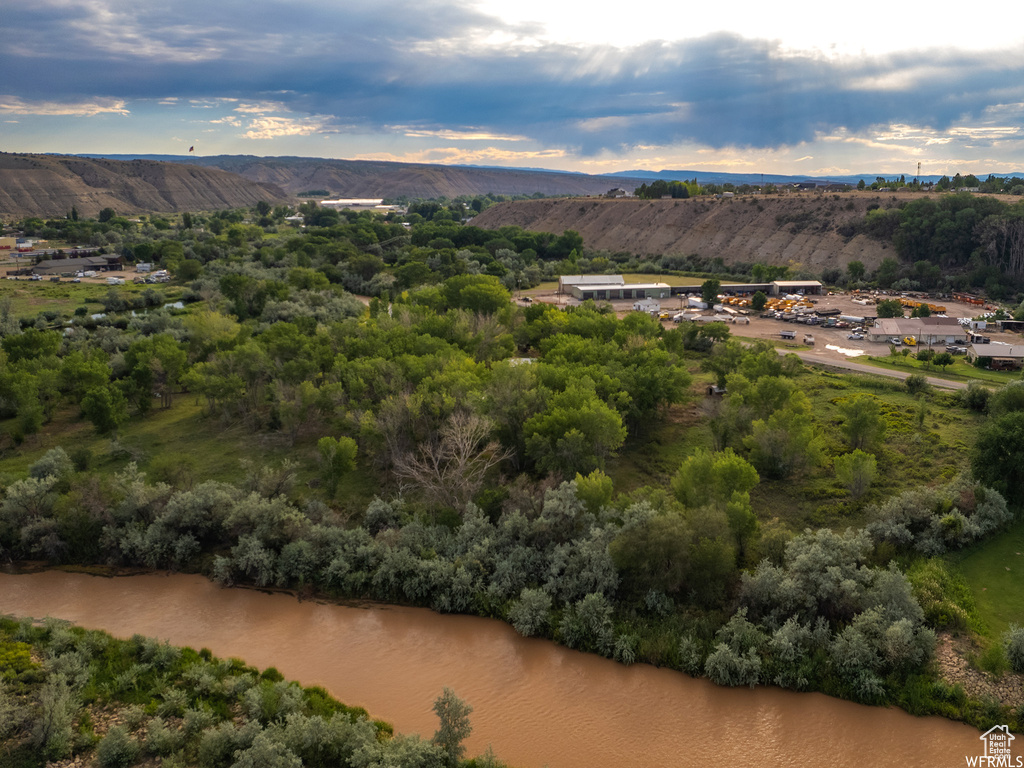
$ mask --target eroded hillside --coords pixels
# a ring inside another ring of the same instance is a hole
[[[225,171],[201,166],[143,160],[123,161],[64,156],[0,154],[0,216],[64,216],[74,207],[82,216],[95,216],[104,208],[111,207],[120,214],[209,210],[251,206],[262,199],[271,202],[281,201],[287,196],[279,187],[255,182]]]
[[[631,189],[641,183],[636,180],[568,173],[544,172],[515,169],[473,167],[317,158],[230,156],[213,156],[198,161],[233,172],[252,180],[272,183],[293,194],[314,190],[323,190],[342,197],[431,198],[489,194],[520,195],[584,195],[603,194],[613,187],[627,186]]]
[[[896,256],[886,244],[861,234],[847,236],[852,225],[863,220],[870,206],[894,206],[897,199],[872,193],[847,192],[840,194],[801,193],[776,196],[752,196],[718,199],[701,197],[682,200],[588,199],[533,200],[498,204],[487,209],[473,220],[477,226],[493,229],[512,224],[530,230],[560,233],[568,229],[579,231],[587,248],[651,256],[674,254],[720,257],[727,263],[785,264],[815,272],[859,259],[870,269],[876,268],[886,256]]]

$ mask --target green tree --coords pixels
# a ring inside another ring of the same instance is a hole
[[[853,260],[847,266],[847,271],[852,281],[856,282],[862,280],[866,271],[865,265],[860,260]]]
[[[707,304],[708,308],[712,308],[718,301],[718,296],[721,286],[721,282],[716,278],[710,278],[701,284],[701,291],[702,301]]]
[[[938,366],[945,371],[946,366],[953,364],[955,360],[952,354],[948,352],[941,352],[936,354],[932,360],[933,364]]]
[[[449,307],[465,309],[482,314],[492,314],[509,304],[511,297],[498,278],[491,275],[458,275],[447,280],[444,285],[444,293]]]
[[[877,473],[877,459],[872,455],[860,450],[854,450],[853,452],[837,457],[834,461],[834,468],[836,476],[840,483],[846,487],[855,499],[859,498],[865,493],[872,483]]]
[[[77,694],[63,674],[52,674],[46,680],[39,692],[39,713],[32,728],[31,743],[39,750],[38,755],[54,760],[65,757],[71,752],[73,739],[73,729],[75,714],[80,706]]]
[[[762,291],[758,290],[751,296],[751,305],[754,310],[760,312],[765,308],[767,301],[767,296]]]
[[[1013,411],[1004,415],[989,419],[982,427],[971,457],[972,470],[975,478],[1003,494],[1012,506],[1024,501],[1024,411]]]
[[[1024,628],[1011,623],[1009,629],[1003,634],[1001,638],[1004,654],[1013,671],[1019,673],[1024,673]]]
[[[190,258],[186,258],[177,263],[175,271],[175,276],[181,280],[187,282],[194,281],[202,274],[203,266],[199,260]]]
[[[883,259],[874,275],[874,279],[880,288],[889,289],[895,283],[899,276],[900,270],[899,262],[891,257]]]
[[[878,399],[870,395],[859,395],[841,404],[839,408],[843,421],[841,429],[851,450],[867,449],[881,441],[885,431],[885,424],[882,418]]]
[[[614,488],[612,479],[598,468],[586,476],[576,473],[575,480],[577,488],[577,496],[592,514],[598,514],[602,509],[610,504]]]
[[[333,499],[336,494],[338,486],[342,478],[354,468],[357,451],[357,444],[352,438],[346,437],[333,438],[328,436],[320,439],[317,444],[320,460],[321,476],[327,496]]]
[[[138,743],[129,733],[128,728],[124,725],[116,725],[111,728],[98,745],[96,753],[97,761],[102,768],[127,768],[135,763],[139,757],[140,747]]]
[[[442,693],[434,702],[433,710],[439,719],[439,727],[431,741],[444,751],[450,768],[455,768],[465,753],[465,748],[462,742],[473,732],[469,717],[473,710],[471,706],[461,699],[450,689],[445,687]]]
[[[639,596],[653,589],[670,595],[685,591],[692,574],[693,529],[684,516],[674,511],[654,516],[623,529],[609,546],[609,551],[622,580],[624,588]]]
[[[561,473],[565,478],[602,468],[606,459],[624,443],[626,432],[620,414],[601,400],[593,389],[593,383],[588,380],[571,384],[566,390],[550,397],[545,411],[529,419],[524,426],[527,453],[542,471]]]
[[[802,392],[796,391],[785,407],[775,412],[766,420],[758,420],[753,423],[751,434],[743,441],[750,451],[751,461],[761,474],[777,479],[785,478],[806,467],[818,463],[821,456],[821,441],[815,428],[808,399]]]
[[[549,626],[552,603],[551,596],[542,589],[522,588],[519,599],[513,602],[509,609],[507,618],[517,632],[527,637],[540,634]]]
[[[81,403],[82,413],[94,426],[99,434],[104,435],[115,434],[117,429],[128,417],[127,403],[124,397],[118,389],[108,386],[92,388],[84,396]]]
[[[926,318],[931,316],[931,308],[925,303],[921,303],[911,311],[911,317],[920,318]]]
[[[747,494],[760,482],[757,472],[751,464],[728,448],[720,452],[711,452],[701,448],[683,462],[672,479],[671,486],[674,496],[687,507],[710,505],[723,507],[738,494]]]
[[[877,302],[876,307],[876,315],[880,318],[900,318],[904,317],[904,310],[902,304],[896,299],[889,299]]]

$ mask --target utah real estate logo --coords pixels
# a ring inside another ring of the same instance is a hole
[[[1007,725],[997,725],[987,731],[979,737],[984,745],[984,751],[982,755],[966,756],[967,765],[971,768],[1024,768],[1024,759],[1019,755],[1015,757],[1012,755],[1011,744],[1015,737],[1011,734]]]

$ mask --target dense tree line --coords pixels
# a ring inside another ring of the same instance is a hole
[[[107,293],[105,317],[77,316],[67,329],[44,316],[0,327],[0,412],[15,443],[25,441],[65,410],[82,416],[101,434],[115,437],[128,420],[142,421],[186,395],[202,403],[204,420],[283,439],[317,476],[299,489],[295,463],[248,465],[235,482],[184,482],[176,472],[142,473],[134,463],[115,473],[92,472],[90,451],[54,449],[32,464],[26,476],[2,478],[0,556],[68,563],[105,563],[201,571],[226,584],[240,582],[421,605],[502,618],[521,631],[629,662],[648,659],[733,685],[769,683],[933,711],[956,706],[958,715],[980,721],[982,715],[924,674],[934,641],[919,584],[891,564],[970,545],[1010,520],[1001,492],[1018,505],[1019,451],[1000,465],[999,445],[1017,444],[1021,398],[1013,387],[989,399],[968,389],[962,404],[991,412],[976,453],[975,478],[876,504],[865,530],[808,531],[794,537],[761,527],[753,498],[762,482],[790,481],[830,467],[856,506],[872,487],[886,430],[883,399],[865,392],[837,396],[831,417],[816,413],[799,383],[800,362],[764,343],[741,344],[722,323],[668,329],[642,312],[622,317],[590,303],[564,310],[548,305],[516,306],[511,291],[554,270],[581,267],[579,235],[477,230],[436,209],[408,230],[401,222],[302,205],[307,230],[275,232],[240,215],[198,216],[123,245],[186,272],[183,310],[163,308],[159,294]],[[706,448],[691,447],[659,486],[619,496],[604,469],[614,454],[640,442],[662,413],[689,398],[691,370],[702,370],[728,392],[700,407],[709,438]],[[382,492],[369,504],[344,498],[347,477],[358,467]],[[765,278],[773,271],[752,264],[751,273]],[[349,291],[371,296],[368,307]]]
[[[839,233],[849,237],[861,233],[891,243],[899,255],[899,261],[887,258],[871,278],[879,287],[906,290],[982,290],[994,298],[1008,298],[1024,284],[1024,208],[1021,202],[1008,203],[998,197],[961,192],[933,197],[926,196],[884,207],[878,204],[871,205],[863,222],[844,225]],[[823,276],[827,282],[842,283],[845,277],[835,269]]]

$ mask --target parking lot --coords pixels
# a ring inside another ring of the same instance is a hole
[[[850,339],[852,328],[825,328],[820,325],[809,325],[761,317],[751,310],[747,316],[749,323],[729,326],[736,337],[766,339],[786,346],[809,351],[813,358],[826,362],[830,359],[851,359],[859,356],[888,354],[889,343]],[[837,310],[843,316],[874,318],[876,305],[856,303],[855,299],[863,299],[866,294],[837,293],[833,295],[809,296],[815,310]],[[976,317],[985,310],[980,306],[956,302],[951,299],[933,299],[927,301],[945,306],[947,316],[958,318]],[[661,300],[661,312],[673,315],[686,309],[686,297],[674,297]],[[1020,334],[986,329],[983,333],[994,341],[1016,344],[1024,343]],[[564,306],[573,300],[550,292],[530,292],[531,299]],[[620,317],[633,311],[633,300],[609,301]],[[786,342],[779,334],[783,331],[795,331],[795,340]],[[813,347],[802,343],[805,333],[814,336]],[[667,327],[675,327],[671,319],[663,318],[662,322]],[[881,300],[895,297],[888,295],[877,295],[870,298]],[[945,348],[935,345],[940,352]]]

